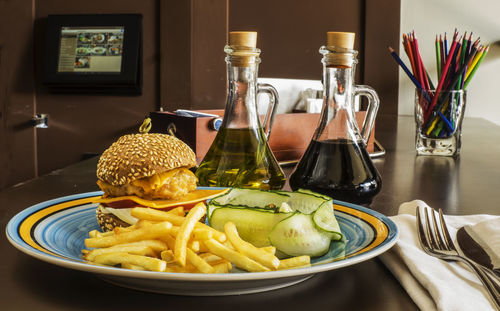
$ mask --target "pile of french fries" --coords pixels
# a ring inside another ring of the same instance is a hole
[[[310,266],[310,256],[299,256],[281,260],[275,256],[276,250],[273,246],[258,248],[240,238],[235,225],[231,222],[225,223],[224,232],[218,231],[198,221],[206,214],[206,207],[204,203],[199,203],[185,215],[183,207],[178,207],[169,211],[163,211],[139,207],[132,209],[131,215],[139,220],[136,224],[126,228],[117,227],[113,231],[102,233],[96,230],[89,232],[89,237],[85,241],[85,246],[90,249],[82,250],[84,260],[100,265],[118,266],[129,269],[165,272],[201,273],[228,273],[234,266],[250,272],[262,272]]]

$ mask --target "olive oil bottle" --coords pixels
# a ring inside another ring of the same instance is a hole
[[[214,186],[252,188],[267,190],[274,189],[281,189],[285,183],[285,176],[267,143],[279,98],[276,91],[271,85],[257,84],[258,69],[260,50],[256,48],[257,32],[231,32],[229,38],[229,44],[225,47],[227,67],[228,85],[226,105],[223,121],[219,130],[209,150],[196,171],[200,186]],[[258,92],[264,92],[270,95],[270,104],[262,126],[258,113],[256,97]]]

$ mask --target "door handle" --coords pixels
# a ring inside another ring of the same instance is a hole
[[[49,115],[47,114],[36,114],[32,119],[32,125],[36,128],[48,128],[48,121]]]

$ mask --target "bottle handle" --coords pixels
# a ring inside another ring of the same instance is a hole
[[[379,107],[379,102],[380,104],[379,98],[375,90],[369,86],[363,85],[358,85],[354,87],[354,96],[365,96],[368,100],[368,107],[365,118],[362,125],[361,134],[366,145],[368,143],[369,137],[372,131],[377,112]]]
[[[279,102],[279,98],[278,93],[275,88],[271,85],[266,83],[257,83],[257,93],[264,93],[268,94],[269,98],[269,103],[267,111],[264,120],[263,124],[264,132],[268,138],[269,138],[274,120],[275,115],[277,110],[276,109]]]

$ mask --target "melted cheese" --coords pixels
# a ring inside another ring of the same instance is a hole
[[[109,198],[103,198],[99,199],[94,203],[108,203],[115,202],[123,200],[131,200],[139,205],[154,208],[166,208],[175,206],[180,205],[185,205],[192,204],[198,202],[204,201],[220,194],[226,193],[229,189],[227,188],[225,189],[198,189],[194,191],[189,193],[183,197],[179,199],[155,200],[149,200],[137,197],[138,196],[124,196]]]
[[[177,168],[179,169],[174,169],[163,173],[157,174],[147,178],[138,179],[131,182],[132,185],[143,188],[147,192],[153,191],[159,188],[169,179],[180,173],[185,173],[186,171],[191,172],[187,169],[183,168]]]
[[[180,198],[192,191],[196,189],[197,178],[188,168],[178,168],[148,177],[134,180],[127,184],[120,186],[113,186],[103,181],[99,180],[97,183],[107,196],[114,197],[133,195],[148,199],[173,199]]]

